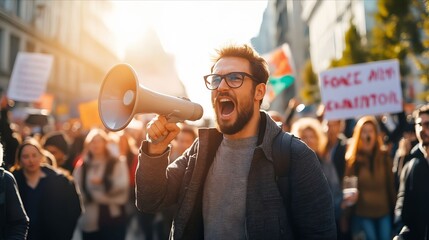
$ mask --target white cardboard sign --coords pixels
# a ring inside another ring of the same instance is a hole
[[[19,101],[30,102],[37,101],[44,92],[45,92],[47,83],[51,72],[53,61],[53,56],[48,54],[36,53],[19,52],[16,59],[13,69],[8,89],[8,98]]]
[[[381,61],[352,65],[345,67],[335,68],[324,71],[319,74],[319,82],[321,93],[322,102],[325,107],[324,119],[344,119],[353,118],[365,115],[376,115],[386,113],[393,113],[402,111],[403,106],[402,94],[400,82],[399,62],[396,60],[387,60]]]

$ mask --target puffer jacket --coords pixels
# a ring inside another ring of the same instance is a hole
[[[291,149],[290,189],[291,213],[288,219],[285,207],[276,182],[272,156],[272,141],[281,130],[277,125],[265,112],[261,112],[261,118],[257,146],[254,152],[248,179],[246,206],[246,239],[336,239],[336,230],[332,196],[326,178],[321,169],[320,164],[314,152],[305,144],[297,138],[293,138]],[[147,153],[148,142],[143,141],[139,156],[139,163],[136,173],[136,181],[137,207],[143,212],[156,212],[175,203],[180,204],[174,219],[169,239],[204,239],[204,230],[202,212],[202,200],[204,183],[218,147],[223,139],[223,135],[215,129],[199,129],[199,137],[189,149],[174,162],[168,165],[169,148],[163,155],[150,157]]]

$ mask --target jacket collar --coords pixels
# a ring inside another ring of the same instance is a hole
[[[265,111],[261,111],[260,113],[261,115],[261,119],[258,138],[258,145],[257,147],[262,149],[262,150],[269,161],[273,161],[272,154],[272,149],[273,139],[282,131],[281,127],[277,125],[277,123],[273,120],[271,118]]]

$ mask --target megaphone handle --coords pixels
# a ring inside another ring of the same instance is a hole
[[[167,122],[172,123],[177,123],[182,121],[178,118],[170,115],[172,115],[173,114],[169,114],[169,116],[166,116],[167,120]],[[166,138],[167,135],[161,137],[156,140],[152,140],[146,133],[146,139],[147,139],[152,143],[156,144],[162,141]]]

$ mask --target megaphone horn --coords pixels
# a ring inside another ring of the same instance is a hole
[[[154,113],[166,116],[169,122],[178,122],[186,120],[194,121],[200,119],[203,114],[203,108],[198,104],[185,99],[166,95],[150,90],[139,84],[137,76],[133,68],[129,64],[121,63],[113,67],[107,74],[102,84],[98,99],[98,105],[100,117],[104,126],[111,131],[117,131],[121,130],[127,126],[133,118],[135,114],[142,113]]]

